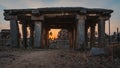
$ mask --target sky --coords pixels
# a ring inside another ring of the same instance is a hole
[[[110,9],[114,10],[114,13],[113,11],[112,16],[110,20],[111,20],[111,34],[116,31],[117,27],[119,28],[119,32],[120,30],[120,0],[0,0],[0,30],[2,29],[9,28],[9,22],[4,20],[3,11],[5,9],[22,9],[31,8],[35,8],[50,7],[79,7],[94,8],[99,8]],[[106,20],[106,33],[108,33],[108,23]]]

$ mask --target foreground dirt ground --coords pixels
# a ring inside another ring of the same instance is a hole
[[[66,49],[26,49],[28,50],[24,49],[15,49],[5,48],[7,49],[1,48],[0,51],[0,68],[119,68],[119,64],[115,63],[115,61],[119,61],[117,59],[114,61],[110,56],[106,57],[102,56],[89,56],[89,52],[85,52],[77,51]]]

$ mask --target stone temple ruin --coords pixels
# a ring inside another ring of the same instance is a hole
[[[76,49],[85,48],[88,46],[88,37],[87,32],[88,34],[88,29],[90,26],[90,33],[91,31],[90,38],[90,45],[93,46],[95,45],[95,29],[96,23],[98,26],[98,44],[100,47],[104,47],[105,45],[105,21],[110,19],[109,18],[111,17],[111,12],[112,14],[113,10],[105,9],[100,9],[96,8],[90,9],[92,8],[74,7],[55,7],[51,8],[45,8],[27,9],[5,9],[4,12],[5,20],[10,21],[10,30],[11,46],[15,47],[19,47],[20,43],[19,38],[20,40],[20,34],[18,26],[18,24],[21,24],[22,26],[22,34],[23,40],[22,42],[24,47],[27,48],[27,27],[31,28],[30,29],[30,38],[29,42],[30,44],[29,46],[37,48],[49,48],[49,44],[48,39],[49,34],[48,33],[51,28],[58,28],[67,29],[69,34],[69,38],[70,46],[68,47]]]
[[[0,33],[0,45],[5,46],[5,45],[9,46],[10,44],[10,30],[8,29],[2,29]]]

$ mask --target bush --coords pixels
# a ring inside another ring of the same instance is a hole
[[[116,58],[120,58],[120,45],[116,45],[118,46],[114,48],[113,51],[113,57]]]

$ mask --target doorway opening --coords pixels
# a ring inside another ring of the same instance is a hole
[[[69,48],[69,37],[68,30],[66,29],[50,29],[49,34],[49,48],[59,48],[60,49]]]

